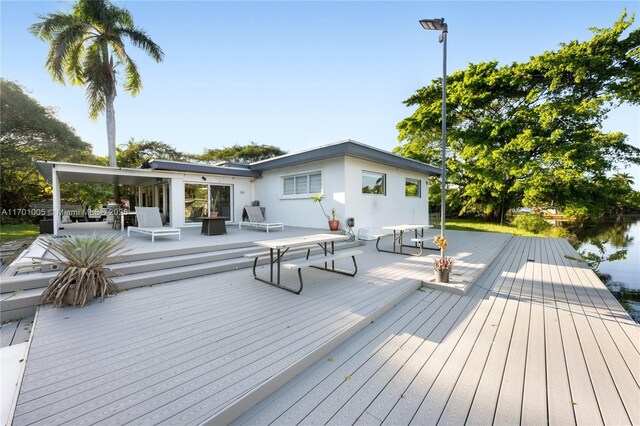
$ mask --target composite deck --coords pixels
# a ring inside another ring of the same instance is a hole
[[[416,282],[432,280],[431,259],[375,252],[372,243],[364,246],[365,254],[358,258],[360,272],[354,278],[305,269],[305,289],[299,297],[256,281],[247,269],[132,290],[82,309],[40,308],[36,321],[13,424],[196,424],[212,418],[224,424],[248,409],[237,424],[348,424],[359,422],[398,424],[417,423],[550,423],[611,424],[640,423],[636,401],[640,398],[640,331],[592,271],[563,257],[573,250],[560,240],[512,238],[486,270],[487,252],[497,254],[508,237],[489,233],[450,232],[449,254],[457,256],[460,278],[477,280],[465,296],[424,288],[415,292]],[[253,408],[247,402],[265,384],[381,307],[409,294],[403,301],[366,327]],[[296,272],[288,272],[290,283],[296,284]]]
[[[514,238],[465,296],[426,289],[410,296],[375,323],[364,329],[234,422],[238,425],[295,424],[387,424],[394,425],[417,424],[586,424],[640,424],[640,330],[593,272],[583,265],[565,258],[565,254],[576,255],[565,240],[541,238]]]

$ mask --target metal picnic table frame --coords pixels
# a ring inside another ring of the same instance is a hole
[[[255,279],[270,285],[298,294],[302,291],[303,284],[301,272],[301,268],[297,269],[300,282],[300,286],[298,290],[291,289],[281,285],[281,278],[282,262],[284,255],[293,249],[300,248],[306,248],[307,252],[306,259],[309,259],[312,247],[307,247],[308,246],[317,244],[322,250],[325,256],[335,254],[335,241],[344,241],[348,239],[348,236],[332,234],[315,234],[305,236],[279,239],[255,241],[254,244],[263,247],[269,248],[270,253],[269,256],[270,278],[269,280],[259,277],[256,270],[258,259],[263,256],[257,256],[254,258],[253,271],[253,275]],[[327,260],[324,267],[313,265],[308,266],[314,268],[349,276],[355,276],[357,272],[357,266],[354,255],[353,260],[355,271],[351,272],[335,268],[335,260]],[[276,279],[274,282],[274,266],[275,270]],[[330,267],[327,265],[331,263]]]
[[[376,243],[376,249],[380,252],[417,256],[421,256],[424,250],[434,250],[439,251],[439,248],[424,247],[424,243],[416,241],[412,244],[405,244],[403,239],[405,232],[414,231],[414,238],[424,238],[424,229],[433,227],[430,225],[421,224],[417,225],[396,225],[383,227],[383,229],[393,231],[393,250],[380,249],[379,244],[382,237],[378,237]],[[419,249],[419,253],[409,253],[403,252],[403,248]]]

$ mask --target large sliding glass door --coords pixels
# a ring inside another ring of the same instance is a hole
[[[213,212],[218,211],[218,217],[224,217],[228,221],[232,221],[232,205],[231,186],[210,185],[209,192],[210,190],[210,211]]]
[[[193,183],[185,183],[185,224],[196,223],[202,222],[202,217],[208,217],[212,211],[217,211],[219,217],[224,217],[229,221],[233,221],[232,192],[232,187],[228,185],[199,184]]]

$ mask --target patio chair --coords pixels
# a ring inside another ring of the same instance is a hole
[[[284,223],[272,223],[266,222],[261,210],[260,206],[245,206],[245,210],[248,216],[249,220],[248,222],[239,222],[239,229],[242,229],[242,226],[251,226],[258,229],[265,229],[268,234],[270,229],[277,229],[284,230]]]
[[[173,235],[177,235],[179,240],[181,236],[181,229],[175,228],[163,227],[161,216],[158,207],[137,207],[136,210],[138,226],[131,226],[127,228],[127,235],[129,238],[131,232],[136,232],[151,235],[152,239],[152,242],[155,242],[155,236]]]

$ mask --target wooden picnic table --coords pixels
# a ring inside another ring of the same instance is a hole
[[[381,252],[419,256],[421,256],[425,248],[424,245],[424,228],[432,228],[432,225],[424,224],[403,224],[401,225],[395,225],[382,227],[384,230],[393,231],[393,249],[389,250],[381,249],[379,246],[380,240],[384,235],[377,236],[376,249]],[[422,241],[416,241],[412,244],[405,244],[404,237],[405,232],[410,232],[413,231],[415,240],[419,239]],[[407,253],[403,251],[403,248],[410,248],[419,249],[419,253]],[[437,248],[427,247],[428,250],[440,250]]]
[[[280,288],[299,294],[303,285],[301,271],[303,267],[312,267],[332,272],[353,276],[357,273],[357,266],[355,260],[355,256],[362,253],[361,251],[343,251],[339,254],[335,254],[335,242],[345,241],[349,237],[341,234],[314,234],[303,236],[255,241],[255,245],[268,248],[269,252],[250,253],[244,256],[254,258],[253,273],[255,279]],[[300,281],[300,287],[297,291],[281,286],[281,271],[283,267],[287,269],[297,269]],[[256,269],[258,258],[269,255],[270,275],[269,281],[257,276]],[[353,273],[335,268],[335,259],[352,256],[355,269]],[[306,258],[302,261],[290,262],[283,264],[283,257],[287,252],[307,250]],[[310,251],[317,245],[322,249],[322,254],[310,258]],[[317,265],[324,263],[324,267]],[[331,262],[331,266],[327,265]]]

